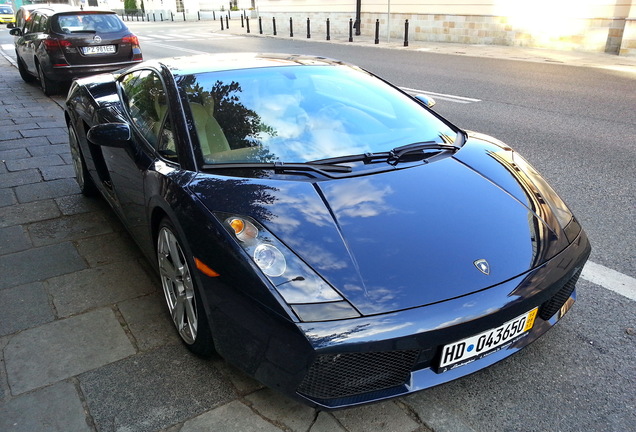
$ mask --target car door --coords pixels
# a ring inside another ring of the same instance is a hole
[[[125,148],[103,147],[103,156],[109,172],[113,191],[118,203],[119,209],[129,229],[140,243],[146,243],[149,235],[147,228],[147,198],[145,192],[145,183],[149,170],[161,156],[169,162],[177,156],[170,148],[174,140],[168,120],[164,126],[164,121],[168,116],[168,103],[164,86],[158,74],[151,69],[142,69],[123,75],[120,80],[120,90],[125,114],[131,125],[131,142]],[[163,146],[167,150],[160,150]]]
[[[22,34],[16,41],[16,53],[22,60],[26,68],[32,73],[36,74],[35,61],[35,50],[38,42],[40,26],[40,22],[42,15],[36,12],[31,15],[31,17],[25,23],[24,27],[22,29]]]

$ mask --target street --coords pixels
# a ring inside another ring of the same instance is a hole
[[[256,397],[245,396],[259,416],[284,425],[289,430],[319,430],[318,426],[336,422],[344,431],[377,430],[517,431],[624,431],[636,430],[636,239],[636,75],[633,68],[624,70],[433,53],[416,49],[403,50],[343,43],[328,43],[280,34],[277,38],[221,33],[216,22],[126,22],[139,37],[145,60],[169,56],[238,51],[303,53],[331,57],[358,65],[399,86],[432,95],[438,101],[435,110],[460,127],[489,134],[514,147],[540,171],[572,209],[589,236],[592,246],[591,264],[579,282],[577,303],[561,322],[545,336],[516,355],[471,376],[397,400],[335,412],[326,419],[317,414],[309,427],[288,424],[271,414],[278,407],[293,411],[279,396],[271,396],[269,403]],[[93,415],[97,430],[168,430],[172,423],[135,426],[134,420],[118,429],[111,426],[108,412],[120,409],[117,400],[88,400],[88,407],[100,406]],[[7,29],[0,29],[0,43],[7,56],[15,57]],[[134,374],[117,384],[136,386]],[[106,219],[114,217],[105,206],[100,209]],[[395,410],[401,414],[402,423],[395,423]],[[96,386],[97,376],[84,377]],[[196,380],[195,370],[183,373]],[[209,363],[217,367],[221,359]]]

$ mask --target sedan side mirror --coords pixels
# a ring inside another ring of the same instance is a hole
[[[22,31],[18,28],[11,28],[11,30],[9,32],[10,35],[15,36],[22,36]],[[8,24],[7,27],[9,26]]]
[[[419,94],[414,96],[415,98],[416,99],[425,105],[429,108],[432,108],[436,103],[436,101],[431,97]]]
[[[131,133],[129,125],[125,123],[108,123],[106,124],[102,124],[96,125],[90,128],[87,134],[87,139],[92,143],[99,146],[123,148],[131,138]]]

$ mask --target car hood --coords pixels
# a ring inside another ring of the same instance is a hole
[[[466,295],[506,281],[541,264],[567,246],[568,242],[532,179],[514,165],[514,152],[474,138],[452,157],[431,163],[369,175],[314,182],[265,179],[233,179],[200,174],[190,187],[210,210],[237,213],[255,218],[282,241],[344,296],[364,315],[368,315],[422,306]]]

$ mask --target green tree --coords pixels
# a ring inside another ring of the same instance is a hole
[[[124,8],[126,12],[133,12],[137,11],[137,4],[136,0],[124,0]]]

